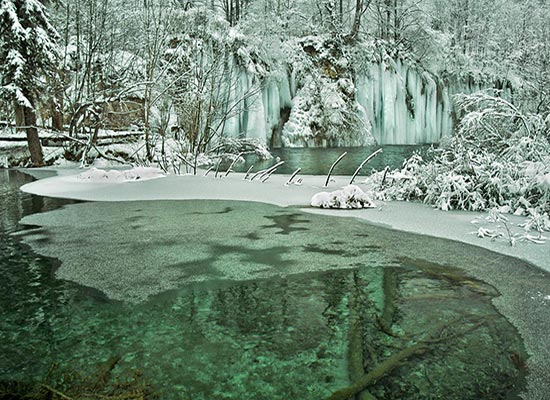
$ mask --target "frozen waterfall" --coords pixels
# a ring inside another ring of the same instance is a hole
[[[382,63],[373,63],[364,71],[356,75],[354,83],[356,107],[357,111],[371,129],[368,134],[373,136],[378,144],[415,144],[438,143],[442,137],[452,134],[455,116],[454,106],[452,96],[458,93],[472,93],[488,86],[471,80],[461,81],[454,79],[445,81],[418,67],[412,67],[401,61],[389,59]],[[295,145],[321,146],[326,145],[326,141],[312,141],[309,126],[299,127],[296,121],[304,121],[305,125],[313,123],[310,118],[299,118],[304,111],[296,105],[303,101],[302,82],[298,81],[294,71],[266,78],[263,82],[243,69],[234,76],[234,81],[229,91],[230,105],[235,104],[235,111],[230,115],[224,126],[223,133],[231,137],[255,138],[270,146]],[[364,139],[359,138],[346,145],[354,145],[365,143]],[[304,80],[309,81],[319,78],[311,76]],[[300,132],[304,132],[304,137],[300,140]]]
[[[470,94],[484,89],[492,85],[474,81],[473,79],[457,80],[441,80],[428,72],[411,67],[399,60],[390,60],[385,63],[372,63],[369,69],[356,77],[356,100],[364,108],[372,127],[372,133],[378,144],[422,144],[437,143],[444,137],[452,134],[456,117],[454,104],[452,99],[455,94],[461,93]]]
[[[448,89],[435,80],[429,73],[411,68],[399,60],[392,60],[387,64],[382,63],[371,64],[370,68],[356,77],[356,100],[365,110],[372,126],[372,133],[378,144],[407,144],[438,143],[443,136],[452,134],[453,124],[452,116],[453,106]]]
[[[226,112],[228,117],[223,129],[224,136],[233,137],[255,138],[268,145],[273,144],[272,131],[280,130],[281,116],[284,110],[292,108],[292,101],[289,81],[287,77],[280,78],[274,77],[269,78],[261,84],[254,76],[242,70],[236,76],[232,85],[227,89],[228,95],[227,107],[235,110]]]

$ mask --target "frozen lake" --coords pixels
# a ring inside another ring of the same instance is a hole
[[[25,194],[17,189],[31,179],[22,173],[1,171],[0,192],[2,203],[0,269],[10,288],[1,293],[0,381],[41,381],[54,362],[60,371],[79,371],[92,374],[108,361],[114,362],[113,375],[120,379],[140,379],[163,399],[323,399],[415,343],[425,343],[425,348],[370,386],[367,390],[377,398],[398,399],[460,398],[465,399],[514,399],[525,384],[527,350],[515,328],[493,305],[501,290],[470,274],[473,264],[515,272],[506,279],[521,292],[533,283],[547,284],[548,276],[520,261],[460,243],[392,231],[354,220],[307,214],[292,208],[233,201],[161,201],[73,203],[47,198]],[[506,297],[502,301],[514,303],[514,298]]]

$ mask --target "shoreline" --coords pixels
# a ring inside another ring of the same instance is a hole
[[[83,171],[79,169],[50,169],[35,170],[22,169],[22,171],[40,179],[21,188],[24,192],[49,197],[56,197],[87,201],[187,200],[230,200],[259,202],[284,207],[295,207],[304,212],[341,217],[356,218],[369,223],[399,231],[442,238],[480,247],[505,255],[517,258],[550,273],[550,241],[543,244],[519,242],[513,247],[503,238],[495,240],[477,237],[477,230],[480,225],[495,229],[499,224],[486,225],[484,219],[487,213],[466,211],[442,211],[418,202],[390,201],[375,201],[377,209],[322,209],[310,207],[309,202],[314,194],[323,191],[333,191],[347,184],[350,178],[346,176],[333,176],[328,188],[323,187],[326,177],[315,175],[300,175],[304,183],[299,186],[293,184],[285,186],[288,177],[284,175],[273,175],[266,183],[243,181],[244,173],[231,173],[228,177],[220,178],[198,175],[168,175],[164,178],[120,183],[113,182],[93,183],[78,180],[74,177]],[[524,218],[507,214],[515,232],[519,232],[518,224],[524,222]],[[363,187],[360,176],[354,184]],[[58,173],[55,177],[42,178],[53,173]],[[475,219],[481,224],[472,224]]]
[[[510,263],[505,268],[496,261],[496,265],[472,265],[467,271],[498,289],[500,295],[492,300],[497,310],[508,319],[521,335],[529,356],[527,360],[527,386],[521,397],[531,400],[544,400],[550,388],[550,349],[547,344],[548,326],[550,319],[550,264],[550,243],[540,244],[520,242],[513,247],[504,239],[494,240],[476,237],[479,225],[471,223],[475,219],[483,226],[487,213],[459,211],[441,211],[420,203],[391,201],[386,202],[376,201],[377,209],[321,209],[310,207],[309,202],[314,194],[323,191],[333,191],[349,183],[349,176],[335,176],[327,188],[323,188],[326,176],[301,176],[304,184],[284,186],[289,177],[285,175],[273,175],[266,183],[245,181],[243,173],[233,173],[222,179],[201,175],[167,176],[157,179],[119,183],[113,182],[88,182],[75,178],[84,170],[72,169],[43,169],[30,171],[33,176],[41,179],[23,186],[21,190],[33,194],[50,197],[61,197],[89,201],[206,200],[250,201],[295,208],[303,212],[356,219],[393,230],[458,242],[495,252],[495,261],[502,255],[518,260],[519,264]],[[516,225],[525,220],[521,217],[507,216],[515,229],[522,230]],[[45,178],[55,172],[58,176]],[[357,186],[364,187],[358,179]],[[418,256],[422,258],[422,248]]]

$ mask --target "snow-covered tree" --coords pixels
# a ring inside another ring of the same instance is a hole
[[[0,58],[1,62],[0,67],[0,96],[14,105],[17,125],[26,130],[28,143],[32,164],[38,166],[44,163],[41,145],[36,124],[36,107],[44,76],[50,71],[57,52],[55,41],[57,34],[55,29],[49,22],[44,6],[38,0],[0,0]]]

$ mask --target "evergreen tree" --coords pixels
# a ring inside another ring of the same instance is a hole
[[[57,32],[49,22],[43,5],[38,0],[0,0],[0,61],[0,96],[14,106],[17,125],[26,130],[27,138],[32,164],[36,166],[43,165],[43,155],[36,125],[36,107],[44,76],[51,71],[57,52],[55,41],[57,37]]]

